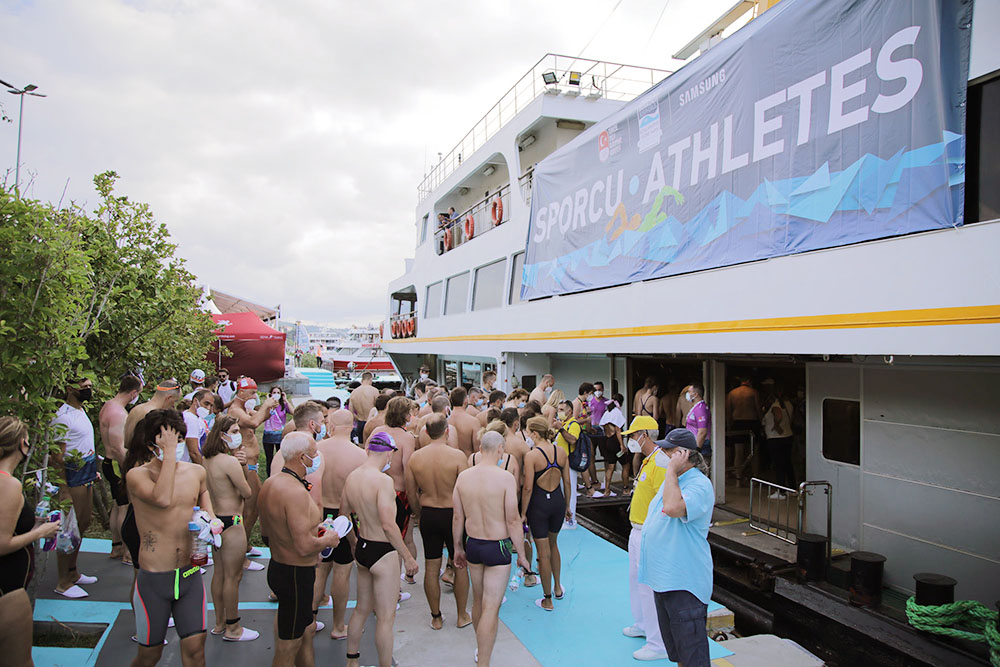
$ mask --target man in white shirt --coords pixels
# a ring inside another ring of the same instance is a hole
[[[225,408],[229,407],[235,397],[237,390],[236,382],[230,379],[230,375],[228,369],[223,368],[218,371],[219,383],[216,393],[222,398]]]
[[[60,444],[60,451],[51,457],[56,470],[61,472],[65,483],[60,489],[59,496],[62,500],[71,500],[75,511],[80,534],[84,534],[90,523],[92,512],[92,484],[97,480],[97,469],[94,428],[82,405],[92,399],[93,385],[91,379],[72,380],[67,384],[65,402],[58,410],[52,424],[55,428],[55,441]],[[88,593],[78,584],[96,584],[97,578],[82,574],[77,571],[77,551],[67,554],[57,552],[58,574],[56,593],[72,599],[87,597]]]
[[[195,392],[192,397],[191,406],[183,412],[183,417],[187,431],[185,435],[186,453],[180,460],[201,464],[202,460],[201,450],[207,439],[208,429],[205,420],[214,404],[213,394],[207,389],[202,389]]]

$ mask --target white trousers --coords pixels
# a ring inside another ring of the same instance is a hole
[[[578,472],[570,468],[569,472],[570,482],[570,492],[568,500],[569,506],[569,510],[573,517],[574,521],[576,521],[576,510],[578,493],[577,484]]]
[[[641,538],[641,529],[633,526],[630,533],[628,545],[630,597],[631,609],[636,625],[645,632],[648,646],[655,651],[664,652],[665,648],[661,636],[654,600],[653,590],[647,585],[638,582],[637,578]]]

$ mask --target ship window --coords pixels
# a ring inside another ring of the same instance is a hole
[[[854,465],[860,465],[860,402],[855,400],[849,400],[825,398],[822,405],[822,440],[823,456],[829,460]]]
[[[965,222],[969,223],[1000,218],[1000,189],[983,185],[997,183],[1000,178],[1000,165],[995,157],[1000,147],[1000,115],[995,112],[1000,104],[1000,75],[989,80],[968,87],[966,159]]]
[[[426,309],[424,315],[428,319],[440,316],[442,295],[442,290],[443,286],[441,280],[428,286],[427,288]]]
[[[469,287],[469,272],[467,271],[447,279],[447,287],[445,309],[445,314],[450,315],[466,312]]]
[[[511,281],[509,295],[509,304],[515,304],[521,302],[521,287],[525,253],[521,252],[513,255],[513,263],[511,275]]]
[[[421,244],[426,240],[428,224],[429,217],[429,213],[423,216],[420,227],[419,238],[419,244]]]
[[[476,269],[473,297],[473,310],[480,310],[502,306],[503,284],[505,274],[506,260],[502,259],[485,266]]]

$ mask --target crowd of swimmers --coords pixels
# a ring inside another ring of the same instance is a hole
[[[71,380],[55,420],[63,447],[53,460],[62,477],[59,497],[73,504],[83,533],[91,516],[91,491],[101,469],[113,496],[111,557],[133,565],[135,576],[130,599],[136,612],[136,666],[158,664],[169,624],[177,629],[183,665],[204,665],[207,633],[227,642],[252,642],[264,631],[242,625],[239,610],[240,583],[246,570],[264,570],[251,543],[256,525],[271,554],[265,579],[277,605],[273,665],[313,665],[313,637],[325,628],[318,609],[333,603],[329,638],[344,641],[348,667],[359,666],[362,630],[373,612],[378,665],[393,665],[393,625],[398,604],[409,598],[400,582],[415,583],[419,569],[413,531],[418,526],[423,548],[423,586],[432,630],[442,630],[447,621],[441,602],[442,584],[455,592],[455,627],[475,626],[477,663],[489,666],[499,622],[498,615],[513,570],[526,587],[540,586],[539,613],[552,613],[564,595],[558,539],[559,530],[576,528],[577,478],[567,461],[583,430],[599,435],[607,472],[600,492],[594,471],[583,471],[585,493],[614,495],[611,485],[616,460],[623,466],[624,493],[653,447],[637,441],[639,428],[625,428],[621,396],[603,397],[603,383],[582,383],[574,399],[567,399],[548,375],[532,390],[497,390],[495,372],[484,373],[481,386],[447,388],[432,381],[425,367],[406,392],[377,388],[366,372],[346,403],[305,399],[294,406],[278,385],[263,394],[252,377],[194,371],[186,388],[173,378],[157,382],[148,401],[136,404],[145,384],[136,376],[125,376],[97,416],[104,461],[96,453],[94,428],[85,407],[94,395],[90,379]],[[54,535],[56,523],[35,523],[33,508],[11,475],[27,451],[27,428],[13,416],[0,418],[0,474],[0,556],[0,646],[15,645],[28,659],[12,664],[30,664],[30,635],[30,607],[24,589],[33,574],[34,542]],[[212,548],[214,624],[208,620],[202,563],[192,560],[192,514],[195,506],[222,537]],[[59,553],[57,594],[78,600],[97,579],[77,571],[76,553]],[[351,575],[356,568],[356,608],[346,621]],[[347,516],[353,530],[332,531],[330,520]]]

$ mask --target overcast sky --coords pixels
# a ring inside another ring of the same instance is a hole
[[[25,196],[53,202],[74,200],[91,210],[97,205],[91,177],[110,168],[120,173],[119,193],[150,204],[201,282],[266,305],[281,305],[284,319],[344,325],[376,322],[386,311],[386,282],[403,272],[403,259],[413,255],[416,190],[428,159],[447,152],[523,73],[547,52],[577,55],[598,59],[668,69],[680,65],[669,57],[732,4],[734,0],[670,0],[654,33],[664,0],[584,0],[536,2],[402,2],[288,1],[0,0],[0,79],[21,86],[34,82],[48,98],[26,98],[22,142],[22,190],[30,182]],[[5,94],[0,102],[13,122],[0,124],[0,168],[12,186],[17,134],[17,98]]]

